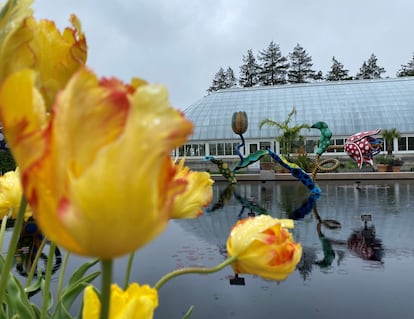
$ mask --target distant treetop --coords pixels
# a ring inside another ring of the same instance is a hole
[[[412,76],[414,76],[414,52],[412,58],[408,63],[409,64],[401,65],[401,69],[397,72],[397,77]]]

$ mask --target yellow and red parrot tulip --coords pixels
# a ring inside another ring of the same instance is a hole
[[[70,16],[71,27],[66,27],[61,33],[57,28],[54,22],[43,19],[38,21],[32,15],[30,7],[31,1],[19,1],[18,4],[7,3],[4,8],[9,8],[9,13],[2,16],[0,22],[0,26],[3,26],[0,38],[0,82],[14,72],[27,68],[35,70],[39,73],[40,92],[43,96],[47,109],[51,108],[58,91],[64,87],[71,76],[80,66],[85,64],[87,56],[87,48],[86,39],[82,31],[80,22],[75,15]]]
[[[0,115],[8,142],[21,171],[24,194],[43,233],[51,240],[68,250],[83,255],[108,259],[129,253],[143,246],[163,231],[172,215],[176,197],[185,192],[188,182],[188,178],[177,176],[178,169],[170,158],[171,151],[186,141],[193,129],[192,123],[184,118],[183,114],[170,106],[166,89],[160,85],[150,85],[138,78],[127,85],[116,79],[98,79],[89,69],[81,68],[58,95],[50,116],[46,116],[47,111],[37,85],[36,72],[29,70],[15,72],[5,80],[0,89]]]
[[[267,215],[261,215],[256,217],[244,219],[238,222],[232,229],[227,241],[227,249],[229,257],[237,257],[237,261],[231,265],[236,273],[244,273],[257,275],[267,279],[278,280],[284,280],[295,268],[301,258],[302,252],[302,248],[300,243],[295,243],[291,234],[285,228],[293,228],[293,220],[280,220]]]
[[[184,166],[184,158],[176,165],[178,170],[176,177],[178,179],[183,178],[188,180],[188,185],[184,193],[178,195],[174,203],[172,218],[175,219],[187,219],[199,217],[203,212],[203,207],[207,206],[211,201],[213,196],[212,187],[213,181],[211,178],[209,173],[192,171],[188,167]]]

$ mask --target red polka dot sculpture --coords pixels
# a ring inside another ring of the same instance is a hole
[[[378,129],[373,131],[366,131],[357,133],[349,137],[346,141],[345,146],[345,150],[349,156],[357,162],[359,168],[362,168],[363,163],[366,163],[372,166],[374,165],[373,161],[373,157],[381,151],[381,147],[384,142],[380,139],[375,138],[372,136],[379,134],[381,130]]]

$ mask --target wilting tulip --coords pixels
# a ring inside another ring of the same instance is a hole
[[[186,141],[193,129],[192,123],[185,119],[182,113],[169,105],[166,89],[160,85],[149,85],[137,79],[127,86],[117,79],[106,79],[98,80],[94,74],[82,67],[69,82],[66,88],[59,94],[50,117],[46,116],[46,110],[36,85],[35,72],[27,70],[14,73],[4,82],[0,90],[0,112],[6,137],[21,171],[25,196],[42,231],[49,239],[70,251],[83,255],[109,259],[134,251],[147,243],[164,230],[172,214],[175,197],[184,192],[188,182],[185,177],[176,179],[177,169],[170,157],[171,151]]]
[[[231,265],[236,273],[244,273],[258,275],[266,279],[279,280],[284,280],[293,271],[301,258],[302,248],[300,243],[295,243],[291,235],[286,228],[293,228],[293,221],[275,219],[268,215],[261,215],[257,217],[245,219],[238,222],[233,228],[227,241],[227,250],[230,257],[237,257],[237,261]]]
[[[9,10],[8,14],[4,14],[1,18],[0,23],[3,32],[0,38],[0,81],[4,80],[6,77],[14,72],[27,68],[35,70],[39,72],[40,92],[43,96],[47,108],[50,109],[53,103],[57,92],[64,87],[72,75],[80,66],[85,64],[87,55],[87,46],[85,37],[81,30],[80,22],[73,14],[70,19],[73,27],[68,27],[61,33],[56,27],[53,21],[45,20],[38,21],[31,15],[33,11],[29,8],[32,1],[16,1],[12,4],[11,2],[5,5]]]
[[[177,219],[195,218],[201,215],[203,212],[202,208],[206,206],[211,202],[213,194],[212,189],[213,180],[210,178],[210,174],[206,172],[198,172],[192,171],[187,167],[184,166],[184,160],[182,160],[177,164],[178,172],[176,175],[176,179],[184,179],[188,181],[188,184],[185,192],[177,196],[174,202],[174,206],[172,218]]]
[[[17,169],[14,171],[10,171],[5,173],[4,175],[0,176],[0,219],[9,214],[12,219],[16,218],[17,214],[19,208],[22,195],[22,189],[20,181],[19,170]],[[29,208],[25,211],[25,221],[31,216],[31,212]]]
[[[153,318],[154,309],[158,306],[158,295],[157,290],[145,285],[140,286],[136,283],[132,283],[125,292],[115,284],[111,284],[110,308],[109,319],[149,319]],[[92,285],[85,288],[84,295],[84,303],[82,313],[82,318],[93,319],[98,319],[100,314],[101,304],[99,299]]]

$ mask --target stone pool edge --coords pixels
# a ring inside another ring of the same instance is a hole
[[[414,172],[349,172],[345,173],[318,173],[316,179],[317,180],[414,180]],[[294,181],[297,180],[289,173],[275,173],[271,171],[261,171],[260,173],[240,174],[236,174],[236,179],[239,181]],[[211,174],[212,179],[216,181],[227,181],[222,175],[216,174]]]

